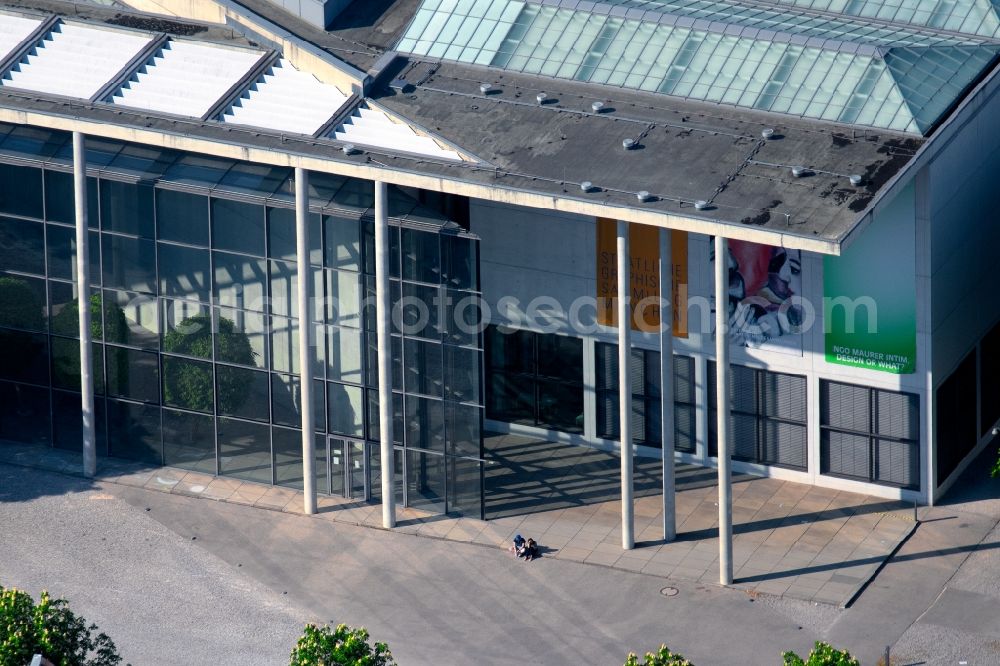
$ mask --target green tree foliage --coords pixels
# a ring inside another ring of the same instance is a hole
[[[90,296],[91,326],[91,335],[93,340],[98,341],[103,340],[114,343],[127,344],[129,340],[129,325],[123,309],[116,303],[112,301],[104,302],[100,294],[96,293]],[[79,328],[78,320],[79,316],[78,301],[74,301],[66,304],[53,318],[52,327],[53,332],[76,335]]]
[[[164,358],[164,397],[168,403],[199,411],[211,412],[214,393],[212,370],[209,363],[172,358]],[[163,337],[163,352],[208,359],[212,358],[212,322],[209,315],[197,315],[186,318]],[[231,319],[219,318],[216,339],[218,356],[226,361],[253,366],[256,356],[247,334],[238,330]],[[221,410],[231,413],[241,407],[249,394],[249,386],[239,379],[239,374],[229,372],[220,366],[218,376],[218,399]]]
[[[37,605],[30,595],[20,590],[0,588],[0,666],[23,666],[29,664],[34,654],[40,654],[57,666],[117,666],[122,661],[112,640],[103,633],[95,634],[97,626],[93,624],[87,626],[85,619],[72,613],[64,599],[52,599],[44,590]]]
[[[31,288],[27,281],[19,278],[5,276],[0,278],[0,311],[3,315],[3,324],[10,327],[33,330],[44,330],[45,322],[42,303],[35,291]]]
[[[839,650],[824,642],[817,641],[807,659],[804,660],[792,651],[782,653],[783,666],[860,666],[860,662],[845,650]]]
[[[643,661],[639,662],[639,658],[634,652],[628,655],[624,666],[693,666],[690,662],[681,655],[676,653],[671,652],[665,644],[661,644],[660,648],[655,652],[647,652],[644,657]]]
[[[369,634],[365,628],[353,629],[341,623],[334,630],[325,625],[321,627],[313,624],[307,624],[290,657],[290,666],[396,666],[388,647],[385,643],[368,644]]]

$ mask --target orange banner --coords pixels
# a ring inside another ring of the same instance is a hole
[[[659,327],[659,228],[631,223],[629,229],[631,295],[630,300],[632,328],[639,331],[656,331]],[[597,281],[598,323],[608,326],[617,326],[617,314],[615,304],[617,296],[617,220],[597,217],[596,277]],[[688,337],[687,302],[688,279],[687,232],[673,230],[672,236],[673,292],[671,300],[673,311],[673,336],[684,338]]]

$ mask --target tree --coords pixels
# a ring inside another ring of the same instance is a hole
[[[212,369],[209,363],[166,357],[164,361],[164,397],[167,403],[198,411],[212,412],[214,391]],[[211,317],[207,313],[186,318],[163,337],[163,352],[207,359],[211,359],[213,342]],[[215,343],[219,360],[253,366],[256,356],[248,336],[237,328],[232,320],[219,317]],[[218,398],[220,410],[229,413],[236,411],[248,397],[250,387],[243,381],[240,373],[230,372],[221,365],[218,369]]]
[[[70,611],[65,599],[53,599],[44,590],[37,605],[28,593],[15,589],[4,589],[0,586],[0,666],[22,666],[29,664],[34,654],[40,654],[49,661],[60,666],[117,666],[122,661],[112,640],[105,633],[94,634],[98,629],[95,624],[87,625],[85,619]]]
[[[794,652],[790,651],[782,653],[783,666],[860,666],[860,662],[845,650],[839,650],[824,642],[818,641],[805,661]]]
[[[369,634],[365,628],[353,629],[342,623],[333,629],[326,625],[320,627],[313,624],[307,624],[290,657],[290,666],[396,666],[386,643],[378,642],[373,646],[368,644]]]
[[[642,662],[639,661],[639,657],[634,653],[629,653],[624,666],[692,666],[691,662],[687,660],[681,655],[676,653],[672,653],[665,644],[661,644],[660,648],[655,652],[647,652]]]

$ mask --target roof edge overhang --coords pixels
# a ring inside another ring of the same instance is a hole
[[[99,120],[0,106],[0,121],[65,131],[76,131],[92,136],[274,166],[300,167],[308,170],[465,196],[495,202],[593,217],[607,217],[629,222],[714,236],[721,235],[730,238],[829,255],[840,255],[842,240],[808,237],[734,223],[616,204],[590,202],[575,198],[493,184],[478,183],[453,177],[430,174],[374,162],[365,156],[323,156],[240,143],[164,130],[106,123]]]
[[[950,114],[925,141],[910,160],[880,189],[852,227],[835,241],[839,246],[841,251],[847,249],[873,221],[874,217],[883,211],[892,201],[898,192],[923,168],[972,120],[988,100],[1000,93],[1000,66],[994,65],[993,69],[958,103]]]

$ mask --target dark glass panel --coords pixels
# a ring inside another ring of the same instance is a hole
[[[404,342],[404,364],[405,368],[404,385],[406,393],[418,393],[442,398],[443,392],[443,354],[441,345],[407,338]]]
[[[330,432],[360,438],[364,438],[364,392],[361,387],[329,382],[327,386],[328,420]]]
[[[323,224],[326,237],[324,250],[326,267],[333,269],[357,272],[361,269],[360,225],[359,220],[328,216],[323,216]]]
[[[403,344],[401,336],[391,336],[391,366],[393,390],[403,391]],[[373,333],[367,333],[367,377],[366,384],[370,387],[377,388],[379,385],[377,335]]]
[[[163,333],[162,348],[164,352],[207,359],[212,359],[212,323],[207,306],[191,302],[160,299],[162,306]]]
[[[301,431],[283,428],[274,427],[271,432],[274,461],[275,484],[298,489],[303,489],[302,448]],[[313,466],[317,492],[323,494],[329,493],[326,435],[315,435],[315,458]]]
[[[159,372],[158,355],[154,352],[144,352],[107,345],[105,349],[107,386],[109,395],[145,402],[159,402]]]
[[[267,310],[267,293],[266,289],[268,269],[266,260],[219,252],[213,252],[214,265],[214,294],[219,305],[262,312]]]
[[[44,223],[0,217],[0,269],[11,271],[28,273],[45,276],[45,236]]]
[[[164,464],[214,475],[216,471],[216,453],[213,417],[206,415],[163,409],[163,446]]]
[[[445,397],[450,400],[480,403],[480,353],[476,350],[445,345],[444,350],[445,388]]]
[[[47,337],[44,333],[31,333],[8,329],[0,329],[0,379],[44,385],[49,385],[48,368],[49,363]]]
[[[326,286],[326,317],[328,323],[359,328],[361,327],[361,284],[356,273],[329,270],[325,272]]]
[[[404,431],[403,394],[394,392],[392,396],[393,408],[393,440],[395,444],[402,445],[405,435]],[[368,390],[368,424],[369,436],[373,439],[380,439],[379,399],[377,390]]]
[[[216,389],[218,414],[255,420],[269,421],[269,399],[268,376],[266,372],[217,364],[215,368],[217,385]]]
[[[159,239],[207,247],[209,243],[209,221],[208,200],[205,196],[170,190],[158,189],[156,193],[156,204],[158,235]]]
[[[164,463],[161,451],[160,407],[130,403],[107,400],[109,456],[125,458],[159,465]]]
[[[482,453],[482,435],[481,430],[482,412],[481,408],[477,407],[448,402],[446,408],[448,451],[449,455],[480,458]]]
[[[375,240],[374,236],[375,228],[373,219],[362,220],[362,237],[364,257],[364,272],[369,275],[375,275]],[[389,226],[389,269],[390,277],[398,279],[400,275],[400,229],[395,226]]]
[[[55,390],[52,394],[53,405],[52,414],[53,436],[53,447],[78,452],[82,451],[82,406],[80,393],[69,393]],[[103,399],[97,398],[94,404],[95,446],[98,455],[107,455],[106,403]]]
[[[171,165],[165,172],[162,180],[183,185],[188,185],[204,189],[212,189],[235,163],[231,160],[191,154],[184,154]]]
[[[583,378],[583,340],[578,338],[556,335],[538,334],[538,374],[568,382],[581,383]]]
[[[469,238],[447,235],[441,235],[442,253],[442,280],[450,288],[465,290],[478,290],[478,274],[477,243]]]
[[[0,438],[20,443],[48,445],[50,441],[50,410],[48,389],[0,381]]]
[[[43,198],[42,173],[41,169],[4,164],[0,164],[0,212],[16,215],[43,219]]]
[[[481,298],[478,294],[447,290],[444,305],[444,327],[446,336],[445,341],[454,344],[473,347],[480,347],[480,334],[483,330]]]
[[[245,162],[236,162],[230,170],[225,174],[217,187],[222,190],[245,194],[258,197],[265,197],[276,193],[291,176],[294,171],[288,168],[264,165]]]
[[[44,177],[45,183],[45,214],[46,220],[71,224],[75,224],[75,198],[73,174],[47,170]],[[88,226],[93,229],[99,228],[98,200],[98,180],[89,176],[87,180]]]
[[[151,239],[155,238],[153,210],[153,186],[105,180],[101,179],[100,184],[100,205],[102,230],[124,233]]]
[[[211,272],[209,250],[184,246],[158,243],[159,263],[159,287],[161,295],[200,301],[209,302]]]
[[[46,327],[46,298],[45,279],[35,278],[17,275],[6,275],[0,272],[0,326],[29,330],[44,331]]]
[[[216,361],[263,368],[267,368],[267,332],[265,324],[265,315],[258,313],[225,308],[216,308],[215,327]]]
[[[327,378],[350,383],[359,384],[363,383],[363,375],[362,332],[355,329],[348,328],[328,327],[327,331],[329,350],[327,356]]]
[[[487,395],[487,418],[516,423],[535,424],[535,383],[532,378],[521,375],[498,373],[493,373],[489,378],[489,389]]]
[[[429,449],[444,452],[445,448],[444,402],[406,395],[405,399],[406,417],[406,429],[405,442],[407,447]]]
[[[535,370],[534,346],[533,333],[525,330],[505,328],[491,325],[486,330],[486,355],[490,372],[500,371],[533,374]]]
[[[392,316],[394,330],[401,330],[404,335],[420,337],[431,339],[440,339],[441,335],[440,316],[442,293],[440,287],[432,287],[403,282],[402,289],[401,313],[397,314],[395,307]],[[398,325],[401,318],[402,329]]]
[[[292,262],[297,261],[296,213],[294,209],[282,208],[267,208],[268,238],[268,257]],[[308,219],[309,241],[309,260],[311,264],[319,266],[323,264],[322,224],[319,215],[310,214]]]
[[[169,356],[163,356],[163,386],[164,404],[184,409],[208,413],[212,413],[215,399],[212,367],[212,363]],[[232,387],[230,387],[230,397],[232,397]]]
[[[583,391],[581,386],[558,381],[542,380],[538,382],[538,425],[544,427],[571,433],[583,433],[584,412],[583,401]]]
[[[301,419],[300,376],[276,374],[271,375],[272,422],[295,427],[301,427]],[[326,398],[323,382],[318,380],[313,380],[313,399],[314,427],[321,432],[326,430]]]
[[[402,275],[403,279],[438,284],[441,279],[441,261],[439,237],[436,233],[419,231],[405,228],[400,230],[401,236],[401,249]]]
[[[221,474],[246,480],[270,484],[272,480],[272,459],[270,439],[270,426],[225,418],[218,418],[219,469]]]
[[[48,280],[49,292],[50,332],[54,334],[79,337],[79,313],[74,284]],[[99,341],[103,336],[103,328],[100,313],[100,295],[92,291],[91,324],[92,336]]]
[[[75,229],[71,227],[64,227],[50,224],[46,225],[48,265],[48,277],[76,281],[77,277],[76,256],[76,240]],[[90,256],[89,271],[89,280],[92,285],[99,285],[101,281],[101,267],[100,263],[101,241],[100,234],[95,231],[90,231],[88,241],[88,252]]]
[[[154,241],[107,234],[102,234],[103,272],[104,286],[117,289],[155,294],[156,284],[156,251]]]
[[[259,256],[264,256],[265,243],[264,230],[264,210],[262,206],[229,200],[213,198],[211,202],[212,218],[212,248]]]
[[[444,456],[416,451],[406,450],[406,496],[408,506],[434,512],[443,513],[445,509],[445,480],[446,468]]]
[[[478,519],[482,517],[482,500],[483,496],[482,477],[482,463],[470,460],[451,458],[447,458],[448,474],[448,513],[472,517]]]
[[[50,340],[51,345],[52,383],[53,387],[68,390],[81,391],[80,366],[80,343],[78,339],[64,338],[52,336]],[[92,346],[92,374],[95,393],[99,395],[105,394],[103,345],[95,342]]]
[[[159,349],[159,338],[158,308],[156,299],[148,295],[109,290],[104,290],[105,310],[104,314],[107,333],[106,341],[153,349]]]

